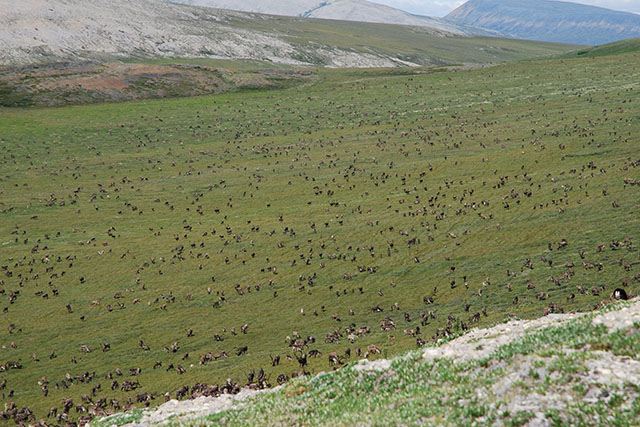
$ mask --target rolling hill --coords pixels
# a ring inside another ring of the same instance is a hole
[[[460,35],[486,35],[499,36],[499,32],[483,29],[470,27],[441,19],[411,14],[401,10],[380,4],[362,0],[303,0],[294,2],[283,0],[246,0],[241,2],[230,0],[168,0],[169,2],[265,14],[352,21],[395,24],[402,25],[421,26]]]
[[[568,58],[577,57],[594,57],[615,55],[627,53],[640,53],[640,38],[636,38],[634,39],[627,39],[622,41],[614,42],[593,47],[589,47],[569,52],[559,56]]]
[[[264,64],[285,64],[297,66],[356,67],[384,67],[414,65],[439,65],[455,63],[488,63],[570,51],[572,46],[461,36],[431,28],[270,16],[173,4],[157,0],[115,0],[107,2],[95,0],[27,0],[19,2],[0,0],[0,65],[20,65],[48,62],[92,60],[102,62],[127,59],[188,58],[204,58],[260,61]]]
[[[539,0],[534,2],[526,0],[470,0],[446,16],[447,20],[461,24],[494,30],[509,36],[525,39],[591,45],[598,45],[630,38],[640,37],[640,15],[574,3],[557,1]]]

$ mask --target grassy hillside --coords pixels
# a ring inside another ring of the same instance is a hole
[[[405,11],[365,0],[341,0],[337,1],[317,0],[300,0],[294,3],[277,0],[246,0],[240,3],[230,0],[171,0],[172,3],[195,5],[206,7],[244,11],[274,15],[365,22],[371,22],[429,27],[436,30],[443,31],[459,35],[481,35],[498,36],[498,33],[485,30],[458,25],[443,19],[412,14]]]
[[[13,6],[0,9],[0,43],[3,47],[0,66],[25,66],[58,62],[110,62],[134,59],[141,62],[164,58],[200,58],[257,61],[306,67],[356,68],[434,65],[468,62],[475,63],[498,62],[565,52],[578,46],[485,38],[469,38],[434,28],[283,17],[237,12],[225,10],[174,4],[160,0],[112,0],[108,3],[97,0],[26,0]]]
[[[460,63],[490,63],[544,56],[567,51],[576,45],[486,37],[442,37],[441,33],[430,28],[383,24],[314,19],[253,15],[264,19],[247,19],[240,16],[231,22],[234,27],[263,31],[272,31],[283,36],[285,40],[294,45],[304,46],[310,43],[319,47],[330,46],[349,51],[392,57],[420,65],[444,65]],[[299,61],[322,64],[312,55],[299,58]]]
[[[629,53],[636,53],[640,52],[640,38],[634,38],[593,47],[578,50],[559,55],[562,57],[572,58],[579,57],[594,57],[614,55]]]
[[[149,393],[151,406],[163,402],[162,394],[196,383],[247,383],[248,374],[263,368],[270,386],[301,372],[296,356],[319,350],[303,369],[311,373],[333,369],[327,355],[335,351],[337,364],[367,355],[371,358],[392,355],[470,327],[498,322],[511,315],[530,319],[551,312],[593,309],[617,287],[638,294],[638,263],[640,166],[637,68],[639,54],[583,59],[530,61],[471,71],[433,73],[409,70],[322,70],[315,84],[286,90],[243,92],[181,99],[42,109],[2,109],[0,116],[0,318],[3,401],[31,407],[39,420],[55,405],[61,414],[63,398],[73,398],[68,420],[144,404],[135,395]],[[202,356],[224,353],[228,356],[200,364]],[[280,364],[272,367],[271,356],[281,355]]]
[[[0,107],[58,106],[207,95],[246,90],[267,90],[306,85],[315,80],[315,67],[341,68],[382,66],[387,67],[421,65],[424,72],[443,71],[445,67],[465,68],[517,60],[552,56],[568,52],[578,46],[484,37],[447,36],[428,28],[244,14],[228,12],[227,24],[240,31],[272,35],[291,47],[286,60],[237,54],[246,60],[221,59],[222,55],[213,51],[181,55],[176,51],[168,57],[136,51],[114,61],[118,55],[86,52],[70,57],[46,55],[47,62],[40,63],[35,59],[28,65],[0,67]],[[196,8],[202,14],[208,9]]]
[[[609,325],[638,318],[638,302],[631,304],[615,304],[595,314],[571,320],[555,318],[540,326],[538,321],[501,324],[489,329],[476,331],[461,339],[455,339],[421,351],[412,351],[393,359],[370,363],[358,362],[336,372],[309,378],[296,379],[274,392],[263,394],[213,414],[199,415],[192,411],[213,412],[213,405],[191,406],[191,412],[177,410],[160,415],[153,412],[137,410],[95,421],[94,426],[113,426],[135,421],[148,425],[196,426],[211,425],[371,425],[497,425],[516,426],[538,424],[571,425],[634,425],[640,416],[640,388],[637,384],[640,374],[640,322],[610,329],[599,320],[606,317]],[[466,354],[463,360],[460,342],[465,338],[483,351],[486,345],[493,347],[488,355]]]

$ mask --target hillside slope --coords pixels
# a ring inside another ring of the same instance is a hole
[[[512,321],[485,329],[475,329],[459,338],[390,360],[360,361],[333,373],[297,379],[271,392],[254,392],[246,388],[237,396],[198,397],[193,400],[171,401],[151,411],[136,411],[116,415],[93,422],[92,426],[149,426],[171,421],[172,425],[217,425],[221,423],[252,425],[322,425],[385,424],[389,425],[442,424],[536,425],[596,423],[622,425],[631,425],[640,418],[640,301],[605,308],[601,313],[584,315],[568,314],[552,315],[531,321]]]
[[[421,26],[460,35],[499,35],[498,32],[465,26],[437,18],[415,15],[398,9],[364,0],[302,0],[294,2],[282,0],[248,0],[240,2],[231,0],[166,0],[174,3],[178,3],[241,11],[279,15],[352,21]]]
[[[635,38],[606,44],[593,47],[589,47],[569,52],[560,56],[564,58],[589,57],[595,57],[615,55],[630,53],[640,53],[640,38]]]
[[[234,18],[246,18],[236,13],[177,6],[154,0],[140,0],[133,2],[118,0],[107,2],[95,0],[80,1],[44,0],[28,0],[16,3],[9,0],[0,0],[0,63],[29,63],[54,59],[140,57],[216,57],[240,59],[245,58],[264,60],[278,63],[307,64],[294,57],[313,54],[318,63],[334,65],[343,60],[347,63],[375,66],[390,66],[396,63],[392,58],[363,54],[357,55],[339,50],[331,50],[321,46],[313,48],[313,52],[285,41],[282,37],[267,32],[244,29],[232,22]]]
[[[46,422],[58,425],[163,402],[167,391],[173,398],[205,382],[214,389],[275,386],[305,371],[316,374],[364,357],[390,357],[475,327],[487,327],[513,315],[528,320],[550,313],[592,310],[620,286],[631,296],[639,293],[640,169],[638,102],[640,55],[628,54],[588,58],[515,62],[467,71],[399,68],[378,70],[317,70],[311,83],[275,91],[249,90],[212,96],[49,108],[3,108],[0,112],[0,281],[0,380],[18,408],[29,407],[38,421],[54,407],[59,411]]]
[[[272,63],[305,66],[352,67],[379,67],[501,61],[568,51],[568,46],[518,42],[496,39],[472,39],[425,27],[419,28],[337,21],[324,21],[261,15],[173,4],[157,0],[115,0],[107,2],[96,0],[27,0],[19,2],[0,0],[0,65],[19,65],[43,62],[90,60],[106,61],[129,58],[200,58],[247,59]]]
[[[630,38],[640,37],[640,15],[573,3],[557,1],[541,0],[533,2],[526,0],[470,0],[449,14],[444,18],[457,23],[494,30],[514,37],[535,40],[594,45],[598,45]]]

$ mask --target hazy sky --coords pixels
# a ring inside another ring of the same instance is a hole
[[[377,3],[384,4],[413,13],[430,16],[442,17],[457,7],[465,3],[465,0],[369,0]],[[579,3],[602,7],[629,12],[640,13],[640,0],[575,0],[574,3]]]

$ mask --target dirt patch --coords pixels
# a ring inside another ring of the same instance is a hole
[[[45,86],[40,86],[50,89],[65,87],[80,87],[86,90],[116,90],[121,91],[127,89],[129,86],[122,77],[83,77],[85,78],[67,79],[63,79],[52,82]]]
[[[8,68],[0,70],[0,82],[7,106],[25,106],[29,105],[52,106],[69,104],[124,101],[126,100],[205,95],[244,89],[274,89],[306,84],[314,80],[314,74],[308,71],[300,72],[293,71],[285,73],[275,70],[268,72],[261,70],[238,71],[185,64],[167,65],[111,63],[107,64],[85,63],[79,64],[65,63],[38,67]]]
[[[110,64],[107,68],[110,72],[119,74],[128,75],[150,74],[163,75],[163,74],[178,73],[183,72],[179,68],[161,65],[139,64]]]

